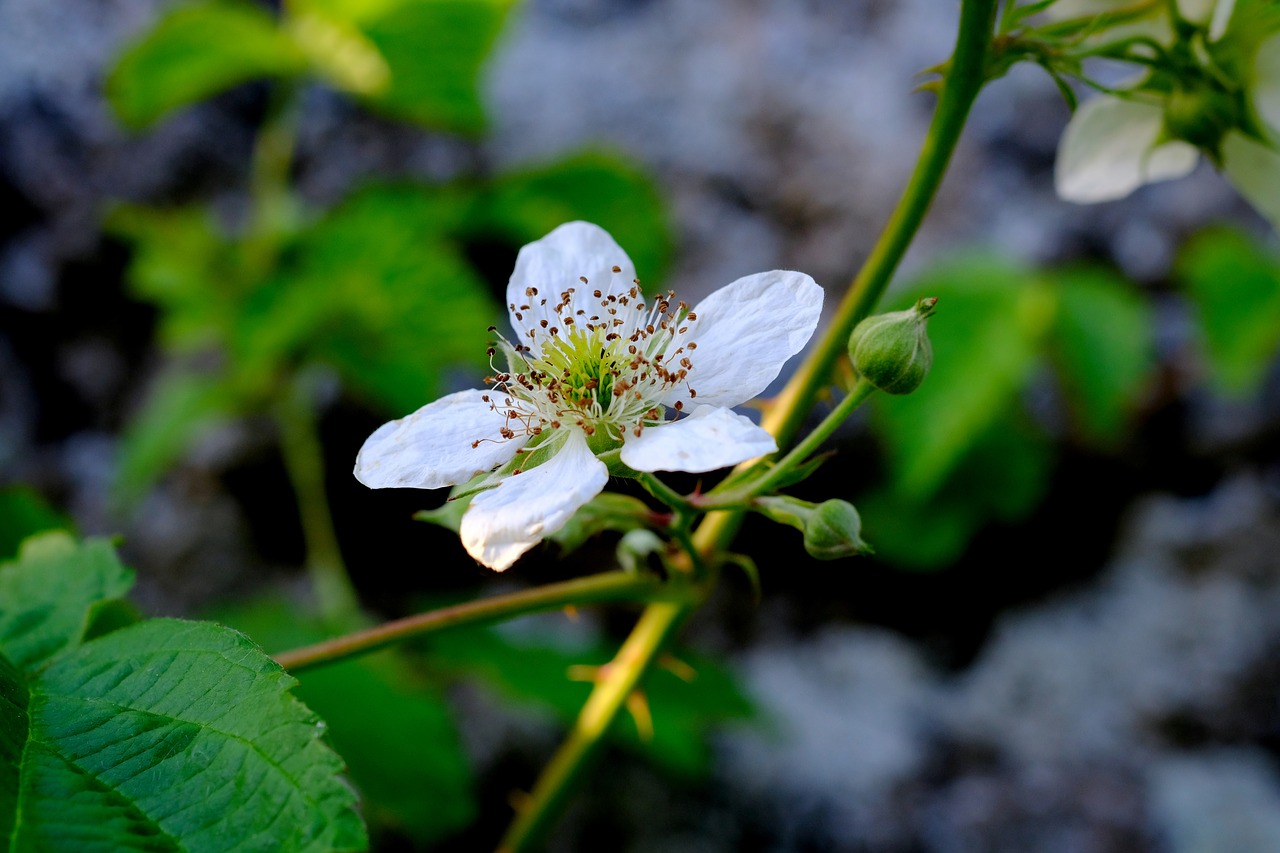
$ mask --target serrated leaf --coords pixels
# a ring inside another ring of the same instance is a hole
[[[0,653],[25,672],[37,669],[58,653],[80,644],[93,621],[95,609],[104,603],[122,598],[133,585],[133,572],[120,564],[111,546],[105,540],[90,540],[80,545],[65,532],[51,532],[29,538],[22,544],[18,560],[0,565]]]
[[[462,751],[452,712],[439,689],[411,671],[399,654],[389,651],[303,672],[295,694],[326,720],[330,741],[347,760],[351,779],[361,793],[365,814],[372,823],[392,826],[425,845],[469,825],[476,811],[471,770]],[[324,640],[330,635],[318,623],[285,602],[267,599],[219,611],[217,617],[246,632],[265,647],[276,651]]]
[[[1222,390],[1235,396],[1253,393],[1261,384],[1280,347],[1280,266],[1276,257],[1240,233],[1223,229],[1203,232],[1186,247],[1177,266],[1178,278],[1195,307],[1215,383]]]
[[[372,107],[395,118],[411,121],[428,128],[474,133],[484,129],[486,117],[479,90],[479,75],[513,4],[513,0],[405,0],[399,3],[375,3],[378,14],[357,14],[362,30],[390,67],[390,84],[366,100]],[[334,13],[354,4],[332,4]]]
[[[1139,400],[1139,394],[1155,366],[1154,327],[1151,308],[1133,286],[1113,273],[1095,268],[1078,268],[1053,274],[1060,290],[1052,338],[1054,360],[1075,419],[1086,436],[1107,445],[1119,440]]]
[[[494,183],[486,205],[476,207],[477,227],[499,232],[518,245],[537,240],[562,223],[574,220],[584,220],[603,226],[627,252],[635,264],[642,282],[658,280],[666,266],[671,247],[666,216],[661,197],[651,179],[623,158],[602,152],[583,152],[558,161],[501,175]]]
[[[10,849],[40,851],[130,850],[237,851],[355,851],[366,844],[353,793],[338,777],[342,761],[322,742],[323,723],[287,691],[295,682],[243,635],[210,623],[153,620],[124,628],[56,656],[42,672],[28,679],[30,727],[21,767],[21,797],[9,841]]]
[[[124,51],[107,80],[107,95],[120,120],[130,127],[141,128],[173,110],[215,95],[236,85],[259,78],[289,76],[304,70],[307,58],[292,40],[278,29],[272,16],[262,7],[246,0],[213,0],[177,8],[160,19],[158,23]]]
[[[937,313],[930,319],[928,332],[934,351],[933,367],[923,385],[909,396],[878,395],[873,402],[873,426],[886,451],[892,490],[918,504],[936,492],[966,452],[1005,410],[1024,386],[1041,353],[1043,342],[1056,308],[1054,291],[1028,273],[996,260],[964,259],[939,267],[912,284],[903,305],[925,296],[938,296]]]
[[[134,415],[125,431],[120,444],[115,485],[115,498],[127,505],[139,499],[162,474],[175,464],[203,433],[237,413],[238,407],[235,395],[220,378],[174,370],[160,378],[151,390],[141,410]]]
[[[17,555],[20,543],[28,537],[37,533],[54,530],[73,532],[73,525],[70,519],[53,509],[32,489],[22,486],[12,486],[0,489],[0,561],[12,559]]]
[[[491,629],[439,633],[427,643],[434,664],[465,676],[479,677],[509,699],[543,708],[567,726],[575,719],[590,692],[590,683],[569,679],[569,672],[607,664],[615,650],[597,643],[571,649],[531,636],[508,636]],[[708,659],[679,655],[685,664],[655,668],[643,684],[652,720],[652,737],[646,738],[631,719],[622,721],[610,733],[623,745],[654,760],[671,771],[687,777],[704,776],[710,769],[710,753],[705,738],[717,723],[750,717],[754,710],[728,670]]]

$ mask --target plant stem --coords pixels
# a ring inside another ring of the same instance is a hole
[[[986,79],[986,64],[998,0],[963,0],[955,50],[919,160],[906,189],[873,250],[838,309],[834,321],[766,415],[762,425],[776,436],[781,447],[789,444],[808,413],[836,360],[844,353],[850,332],[878,301],[921,222],[939,186],[970,109]],[[573,785],[630,694],[666,643],[701,602],[702,596],[692,602],[649,604],[615,660],[597,682],[570,735],[537,782],[526,806],[522,809],[500,845],[501,853],[529,851],[547,835]],[[729,543],[742,517],[742,512],[712,512],[694,533],[693,542],[699,562],[710,562]]]
[[[877,389],[863,377],[856,384],[812,432],[808,435],[770,469],[767,474],[754,484],[749,484],[744,488],[754,494],[766,494],[795,467],[817,451],[821,444]]]
[[[637,687],[667,641],[672,637],[694,609],[694,605],[687,603],[656,603],[648,606],[613,661],[604,669],[569,735],[538,780],[526,806],[520,810],[498,847],[499,853],[519,853],[533,849],[544,840],[589,761],[599,750],[604,738],[627,699]]]
[[[322,449],[309,396],[300,379],[284,384],[273,410],[279,431],[282,456],[296,497],[306,548],[306,563],[319,611],[323,617],[338,625],[359,615],[359,602],[344,565],[325,491],[325,477]]]
[[[292,673],[378,650],[407,639],[450,628],[483,625],[526,614],[593,602],[626,601],[652,602],[665,594],[662,582],[654,575],[615,571],[472,601],[407,617],[316,644],[276,655],[277,662]]]
[[[905,252],[914,237],[940,185],[971,108],[986,79],[986,66],[997,0],[967,0],[962,4],[956,48],[948,67],[932,121],[911,178],[871,252],[843,298],[829,327],[765,414],[761,425],[775,435],[780,447],[791,443],[825,383],[833,365],[844,354],[849,336],[856,324],[868,315],[881,298]]]

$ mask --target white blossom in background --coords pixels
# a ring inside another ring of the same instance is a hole
[[[1120,199],[1143,184],[1186,176],[1197,164],[1204,149],[1235,187],[1260,213],[1280,228],[1280,35],[1272,35],[1257,46],[1249,70],[1249,79],[1238,82],[1244,91],[1247,116],[1231,116],[1228,109],[1216,116],[1209,96],[1137,86],[1120,95],[1096,97],[1081,106],[1070,121],[1061,139],[1055,169],[1055,184],[1060,197],[1080,204]],[[1179,15],[1200,27],[1211,46],[1227,34],[1235,2],[1228,0],[1178,0]],[[1188,125],[1211,140],[1207,144],[1186,130]],[[1200,56],[1208,52],[1198,44]]]
[[[633,470],[702,472],[729,466],[777,450],[772,435],[729,409],[758,396],[811,337],[820,316],[824,292],[807,274],[774,270],[744,277],[711,294],[692,309],[669,293],[648,298],[641,292],[632,262],[607,232],[589,223],[571,221],[521,250],[506,292],[514,340],[498,342],[508,367],[488,380],[488,389],[452,393],[374,431],[357,456],[354,476],[371,488],[399,487],[432,489],[461,484],[493,471],[464,514],[459,532],[466,551],[484,565],[501,572],[546,536],[560,529],[576,511],[604,488],[610,472],[598,454],[618,449],[622,464]]]

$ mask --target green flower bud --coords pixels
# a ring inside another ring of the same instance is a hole
[[[860,517],[854,505],[842,500],[828,500],[818,505],[788,496],[772,496],[756,498],[755,509],[776,522],[787,524],[802,531],[806,551],[816,559],[829,560],[871,552],[871,548],[860,536]]]
[[[892,394],[907,394],[915,390],[925,378],[932,364],[932,349],[927,334],[926,325],[928,317],[934,313],[937,297],[920,299],[912,309],[867,317],[858,324],[849,338],[849,355],[856,371],[879,390]]]
[[[856,508],[846,501],[832,499],[819,504],[809,518],[804,528],[804,547],[809,554],[817,559],[830,560],[870,552],[870,547],[860,537],[861,520]]]

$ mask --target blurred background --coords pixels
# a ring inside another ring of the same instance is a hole
[[[6,0],[0,7],[0,559],[13,555],[21,535],[50,526],[112,536],[139,576],[136,598],[148,614],[222,618],[275,652],[359,623],[342,569],[374,619],[611,568],[616,535],[544,544],[501,577],[473,564],[450,531],[412,518],[443,503],[444,493],[366,491],[348,472],[371,430],[449,391],[477,386],[517,248],[571,218],[603,224],[633,256],[643,280],[692,301],[744,274],[781,267],[812,273],[833,305],[874,240],[912,166],[934,102],[918,73],[949,56],[958,3],[871,0],[289,0]],[[915,396],[880,400],[839,435],[838,452],[796,495],[854,500],[877,556],[825,564],[805,559],[796,532],[750,525],[736,546],[758,563],[763,599],[732,572],[648,687],[654,734],[629,719],[551,846],[556,851],[1280,851],[1280,268],[1274,235],[1209,167],[1115,203],[1081,208],[1055,199],[1051,168],[1068,107],[1039,69],[1016,67],[981,96],[934,210],[907,258],[887,308],[938,295],[934,372]],[[493,845],[590,688],[568,675],[607,660],[635,614],[620,606],[443,635],[396,652],[303,675],[301,695],[324,716],[361,792],[378,850],[477,850]]]

